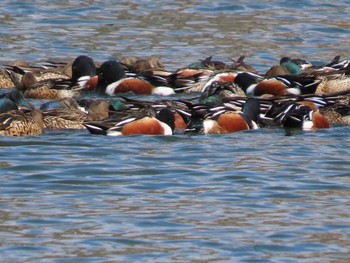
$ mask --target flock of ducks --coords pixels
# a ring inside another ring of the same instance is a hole
[[[244,56],[230,62],[216,61],[210,57],[174,71],[167,71],[157,57],[140,58],[130,57],[98,63],[88,56],[80,55],[71,62],[55,62],[49,61],[34,65],[19,61],[9,65],[4,65],[0,72],[0,87],[3,91],[0,97],[0,135],[9,136],[40,136],[45,130],[80,129],[87,129],[91,134],[116,136],[125,135],[171,135],[175,133],[206,134],[225,134],[246,130],[270,127],[283,127],[284,129],[311,130],[326,128],[336,125],[350,125],[350,78],[350,59],[342,59],[338,56],[331,61],[317,66],[303,59],[286,57],[281,58],[280,63],[271,67],[266,73],[260,74],[252,67],[244,62]]]

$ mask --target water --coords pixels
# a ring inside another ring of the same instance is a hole
[[[350,143],[348,127],[334,127],[328,130],[287,135],[281,129],[269,129],[218,136],[198,136],[178,135],[170,137],[154,136],[113,137],[93,136],[86,131],[52,131],[38,137],[0,138],[0,179],[0,262],[295,262],[349,262],[350,255],[349,178],[349,155]],[[112,1],[38,1],[31,3],[4,1],[0,2],[0,34],[2,42],[0,59],[3,64],[16,60],[40,62],[50,58],[66,60],[86,53],[98,61],[129,55],[145,56],[159,54],[167,69],[175,69],[211,55],[224,61],[247,54],[246,61],[263,73],[284,55],[294,55],[313,61],[329,61],[337,54],[348,57],[349,20],[350,4],[325,1],[204,1],[187,1],[183,3],[172,1],[132,1],[116,3]]]

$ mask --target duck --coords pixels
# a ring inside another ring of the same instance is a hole
[[[283,100],[276,102],[271,108],[265,115],[267,117],[271,117],[277,126],[281,126],[285,128],[289,128],[306,130],[325,129],[330,128],[330,125],[326,117],[321,113],[319,109],[320,105],[325,106],[327,103],[318,97],[316,100],[299,97],[300,98],[289,100],[290,99]],[[315,103],[321,103],[318,105]]]
[[[254,74],[246,72],[238,73],[235,78],[234,83],[238,85],[245,92],[248,97],[256,97],[265,95],[276,96],[296,95],[305,94],[313,94],[316,90],[321,81],[316,79],[315,77],[305,77],[289,75],[281,76],[270,78],[264,78],[259,75]]]
[[[291,75],[299,75],[301,74],[310,68],[313,67],[312,63],[306,60],[300,59],[294,59],[290,57],[281,57],[279,65],[272,66],[265,74],[264,78],[269,78],[278,76]]]
[[[188,107],[188,102],[185,100],[169,99],[165,99],[150,101],[136,99],[132,99],[121,95],[109,101],[110,107],[109,113],[110,113],[109,117],[113,118],[113,116],[127,115],[129,114],[133,115],[139,112],[145,112],[145,108],[152,108],[158,111],[164,108],[168,108],[173,112],[175,120],[175,128],[174,128],[177,132],[185,130],[190,117],[190,111]]]
[[[107,119],[115,109],[114,109],[112,104],[111,101],[105,100],[107,99],[93,98],[82,98],[84,99],[79,99],[77,102],[79,106],[77,107],[82,111],[88,114],[90,120],[100,120]],[[114,103],[114,107],[116,105],[115,101]]]
[[[82,122],[89,121],[96,121],[108,118],[109,116],[109,105],[108,101],[101,99],[82,99],[77,101],[73,98],[67,97],[62,99],[51,101],[45,103],[40,106],[41,112],[42,110],[45,127],[47,129],[53,130],[80,129],[86,129]]]
[[[47,110],[42,112],[43,116],[44,123],[44,127],[45,129],[54,130],[71,130],[86,129],[82,122],[84,122],[90,119],[89,118],[88,114],[78,110],[56,109],[52,109],[54,110]]]
[[[14,61],[8,65],[2,66],[4,67],[0,69],[0,88],[3,89],[11,89],[16,87],[16,83],[18,83],[18,80],[14,80],[9,73],[9,69],[7,68],[20,67],[29,67],[29,63],[24,61]]]
[[[157,56],[151,56],[147,58],[141,58],[126,56],[128,57],[122,57],[119,63],[121,64],[125,71],[126,77],[137,77],[141,79],[145,80],[152,85],[157,87],[160,86],[175,87],[177,83],[173,72],[167,71],[163,64]]]
[[[23,91],[25,97],[27,98],[52,100],[67,97],[77,97],[81,95],[80,93],[81,89],[78,85],[79,81],[83,78],[85,84],[87,81],[87,79],[96,75],[96,66],[92,59],[87,56],[81,55],[74,60],[72,64],[72,77],[69,79],[68,77],[62,78],[46,78],[42,80],[38,80],[32,71],[22,72],[20,84],[17,85],[17,89]],[[8,72],[13,75],[13,70]]]
[[[68,80],[69,76],[53,68],[40,65],[30,65],[28,64],[24,65],[20,65],[17,64],[13,65],[7,65],[5,69],[8,76],[15,85],[12,87],[19,89],[17,90],[25,91],[26,86],[24,84],[25,81],[22,81],[23,77],[28,78],[32,78],[32,82],[25,82],[29,85],[38,82],[42,82],[48,80],[58,80],[56,79]]]
[[[22,108],[24,109],[11,110],[0,114],[0,135],[7,136],[37,136],[43,134],[44,125],[43,116],[41,111],[34,108],[32,109],[28,109]]]
[[[257,99],[253,98],[249,98],[246,102],[243,107],[241,112],[235,109],[227,106],[218,107],[210,110],[211,112],[204,118],[203,123],[203,134],[226,134],[246,130],[258,129],[259,128],[257,124],[260,111],[259,103]]]
[[[318,75],[317,77],[320,81],[320,83],[317,88],[315,92],[315,94],[331,96],[340,95],[342,95],[350,93],[350,76],[345,74],[335,74],[337,75],[332,74],[332,76]]]
[[[5,112],[12,109],[31,108],[32,106],[25,98],[21,92],[15,89],[8,91],[0,95],[1,104],[0,108],[0,112]]]
[[[218,72],[212,72],[206,75],[197,81],[193,84],[188,85],[185,89],[183,87],[184,93],[190,93],[199,92],[204,93],[211,89],[212,83],[219,83],[231,85],[234,83],[235,77],[236,77],[238,73],[234,71],[222,71]],[[240,92],[236,89],[239,87],[235,86],[236,91],[234,91],[239,93]],[[244,94],[243,90],[242,93]]]
[[[215,81],[210,84],[211,85],[206,86],[206,87],[199,98],[199,103],[207,105],[211,107],[219,106],[222,105],[224,99],[228,97],[232,98],[237,97],[246,97],[246,96],[243,90],[236,85],[222,82]]]
[[[82,124],[84,121],[91,120],[87,112],[85,112],[83,107],[80,107],[75,99],[70,97],[66,97],[61,99],[60,99],[43,103],[39,108],[42,112],[44,123],[44,128],[50,130],[67,130],[86,129]]]
[[[163,108],[155,112],[153,110],[146,112],[139,112],[136,114],[129,114],[120,118],[109,119],[97,122],[85,122],[84,125],[88,130],[91,134],[113,136],[147,135],[172,135],[175,128],[175,118],[173,112],[168,108]]]
[[[188,68],[193,69],[210,69],[215,71],[220,70],[224,70],[229,69],[229,65],[222,61],[212,59],[212,56],[210,56],[202,60],[199,60],[199,62],[195,62],[190,64],[188,67]]]
[[[0,88],[3,89],[10,89],[15,87],[15,85],[11,78],[5,69],[1,69],[0,72]]]
[[[335,126],[349,126],[350,124],[350,98],[349,96],[345,96],[341,95],[343,96],[328,97],[327,95],[327,98],[333,98],[332,103],[328,103],[326,106],[319,108],[320,113],[324,115],[330,125]]]
[[[96,89],[98,93],[104,93],[112,96],[116,94],[132,92],[132,93],[140,95],[149,95],[153,94],[166,96],[175,94],[174,89],[164,86],[157,87],[153,85],[146,80],[141,78],[133,77],[127,77],[125,72],[123,68],[120,63],[115,60],[110,60],[103,62],[99,69],[98,77],[98,81]]]
[[[178,133],[180,131],[184,131],[187,127],[187,122],[188,124],[191,115],[191,111],[188,105],[192,102],[190,102],[186,100],[180,99],[163,99],[159,100],[156,100],[152,102],[150,102],[151,107],[155,108],[155,109],[159,110],[163,108],[167,108],[171,110],[173,112],[175,120],[175,126],[174,131],[175,129]]]
[[[146,75],[153,74],[153,71],[164,71],[165,69],[163,64],[157,56],[151,56],[147,58],[126,57],[122,57],[120,61],[120,63],[123,67],[126,72],[129,72],[141,75]]]
[[[259,101],[255,98],[248,98],[243,102],[244,106],[240,107],[230,103],[225,103],[218,107],[211,108],[207,105],[201,104],[194,104],[191,108],[191,118],[184,133],[195,134],[227,134],[245,130],[258,129],[259,116],[260,112]]]
[[[256,69],[255,69],[250,65],[244,62],[245,56],[246,55],[241,55],[237,60],[231,59],[229,59],[233,62],[232,65],[230,67],[232,70],[239,71],[249,72],[257,74],[258,73]]]

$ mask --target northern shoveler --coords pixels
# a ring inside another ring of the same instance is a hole
[[[125,71],[134,73],[140,75],[146,75],[153,74],[153,71],[162,71],[164,70],[164,66],[163,64],[158,57],[154,56],[153,56],[146,58],[126,57],[121,57],[120,64],[124,67]]]
[[[36,77],[34,73],[30,71],[22,71],[21,80],[17,87],[19,90],[23,90],[25,97],[29,98],[42,99],[57,99],[67,97],[75,97],[80,95],[80,89],[77,85],[81,77],[93,77],[96,73],[96,67],[92,59],[86,56],[78,56],[74,61],[72,65],[72,78],[68,80],[68,77],[48,77],[42,80]],[[13,71],[9,70],[9,71],[13,76]]]
[[[85,121],[90,120],[88,114],[82,110],[83,108],[79,106],[75,99],[68,97],[61,99],[47,102],[41,105],[40,110],[42,111],[44,123],[46,129],[58,130],[67,129],[85,129],[85,127],[81,124]]]
[[[241,87],[248,97],[261,96],[265,94],[275,96],[297,95],[304,94],[312,94],[316,92],[317,87],[321,82],[314,77],[306,77],[287,75],[279,77],[267,78],[261,78],[261,76],[255,74],[243,72],[237,75],[234,82],[240,87]]]
[[[55,109],[51,110],[42,111],[44,123],[44,128],[54,130],[79,129],[86,129],[82,122],[84,122],[90,119],[89,118],[88,114],[83,112],[79,110],[63,109]]]
[[[293,59],[290,57],[282,57],[279,65],[272,66],[265,74],[265,78],[269,78],[278,76],[289,75],[299,75],[304,72],[308,69],[313,66],[311,62],[301,59]]]
[[[14,88],[15,86],[15,85],[11,78],[5,69],[1,69],[0,72],[0,88],[5,89]]]
[[[259,129],[257,124],[260,111],[259,103],[257,99],[251,98],[247,100],[242,109],[242,111],[238,111],[233,108],[225,106],[216,108],[208,115],[204,118],[203,125],[203,134],[223,134],[232,133],[240,131],[254,129]]]
[[[237,77],[237,72],[226,71],[224,72],[212,72],[208,74],[205,75],[194,84],[192,84],[183,89],[185,93],[200,92],[204,92],[204,93],[211,89],[212,85],[212,83],[219,83],[227,85],[232,85],[234,82],[236,75]],[[235,91],[233,91],[233,93],[237,93],[238,95],[242,95],[245,93],[237,87],[235,87]]]
[[[188,133],[217,134],[231,133],[244,130],[254,129],[258,129],[258,121],[260,112],[259,101],[253,97],[245,100],[242,108],[230,103],[225,103],[220,106],[212,108],[202,104],[193,105],[191,112],[192,114],[188,127],[185,132]]]
[[[146,115],[143,113],[133,114],[133,116],[128,116],[123,118],[111,119],[106,120],[97,122],[85,122],[84,126],[93,134],[114,136],[118,136],[139,135],[172,135],[175,127],[175,118],[173,112],[167,108],[163,108],[157,111],[155,116],[151,115]]]
[[[251,66],[244,62],[245,56],[243,55],[236,60],[231,59],[231,60],[233,63],[230,68],[234,70],[240,71],[251,72],[257,74],[258,72]]]
[[[319,108],[320,113],[324,115],[330,125],[350,125],[350,97],[348,96],[337,96],[333,97],[326,97],[332,99],[334,103],[329,103],[329,104],[323,107]]]
[[[10,109],[6,107],[10,106],[12,108],[11,109],[30,108],[32,107],[28,101],[26,100],[21,92],[17,90],[12,90],[8,92],[6,92],[0,95],[0,98],[2,101],[1,111],[0,112],[5,112],[9,110]]]
[[[307,100],[299,97],[300,98],[289,100],[282,100],[274,104],[271,108],[264,116],[273,118],[274,122],[278,125],[282,126],[286,128],[296,128],[306,130],[312,130],[322,128],[329,128],[330,126],[328,121],[323,114],[320,113],[319,109],[316,105],[312,100],[312,98]],[[318,101],[322,104],[326,102]]]
[[[13,110],[0,114],[0,135],[9,136],[35,136],[43,134],[44,123],[43,118],[41,111],[34,109],[21,109],[17,110]]]
[[[134,77],[127,77],[123,68],[117,61],[113,60],[109,60],[102,64],[99,70],[97,87],[97,91],[111,95],[122,93],[132,92],[136,94],[143,95],[157,94],[158,95],[171,95],[176,93],[172,88],[168,87],[156,87],[147,81],[146,80]]]
[[[110,102],[105,99],[79,99],[78,102],[79,106],[84,108],[84,110],[83,111],[87,113],[91,121],[92,120],[102,120],[107,118],[111,115],[109,114],[114,111],[113,106],[110,105]]]
[[[91,121],[95,121],[107,118],[109,117],[109,104],[106,100],[98,99],[84,99],[77,101],[72,98],[67,97],[62,99],[47,102],[41,105],[40,110],[42,110],[45,126],[46,129],[86,129],[82,122]]]

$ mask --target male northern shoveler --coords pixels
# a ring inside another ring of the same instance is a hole
[[[330,126],[328,121],[323,114],[321,114],[316,104],[312,101],[312,97],[308,99],[304,99],[300,97],[300,98],[289,100],[282,100],[275,103],[271,108],[264,116],[272,118],[276,125],[282,126],[286,128],[296,128],[306,130],[311,130],[323,128],[329,128]],[[322,104],[327,102],[318,100]],[[316,100],[321,98],[316,98]]]
[[[340,60],[340,56],[336,56],[330,63],[323,65],[309,68],[301,74],[301,76],[308,77],[312,77],[316,79],[320,82],[316,89],[315,94],[329,96],[342,95],[350,93],[350,59]]]
[[[264,94],[275,96],[297,95],[304,94],[312,94],[316,92],[317,87],[321,82],[314,77],[306,77],[287,75],[279,77],[267,78],[262,79],[259,75],[245,72],[237,74],[234,82],[240,87],[241,87],[248,97],[252,97],[266,95]]]
[[[199,92],[203,92],[204,93],[211,89],[213,83],[219,83],[225,85],[232,85],[234,82],[236,75],[237,77],[237,72],[227,71],[223,72],[209,72],[196,82],[196,83],[188,85],[187,87],[183,89],[185,93]],[[240,96],[244,95],[244,92],[238,87],[234,87],[235,91],[232,90],[232,93],[234,93]]]
[[[260,110],[259,105],[259,101],[254,98],[250,98],[245,101],[243,108],[236,107],[235,105],[228,103],[224,103],[224,105],[212,108],[208,108],[208,106],[201,104],[194,105],[192,108],[192,113],[190,121],[187,128],[185,132],[188,133],[194,133],[192,132],[207,134],[218,134],[233,133],[238,131],[254,129],[258,128],[257,122],[258,122]]]
[[[199,104],[204,104],[210,107],[213,107],[222,105],[223,98],[224,99],[228,97],[246,97],[246,96],[242,89],[240,88],[236,85],[231,83],[231,84],[220,82],[215,82],[217,81],[210,83],[210,85],[206,87],[199,99]]]
[[[22,109],[18,110],[13,110],[0,114],[0,135],[9,136],[33,136],[42,135],[44,126],[43,117],[41,111],[34,109]]]
[[[289,57],[282,57],[279,65],[272,66],[265,74],[265,78],[269,78],[278,76],[289,75],[299,75],[304,72],[309,68],[313,66],[311,63],[305,60],[299,59],[293,59]]]
[[[146,80],[134,77],[127,77],[123,68],[116,60],[110,60],[103,63],[100,67],[98,77],[98,81],[96,90],[99,92],[106,93],[109,95],[114,95],[119,93],[123,93],[132,92],[136,94],[143,95],[157,94],[158,95],[171,95],[176,93],[172,88],[168,87],[156,87],[147,81]]]
[[[186,100],[168,100],[166,99],[153,101],[149,101],[132,99],[125,97],[116,97],[109,101],[109,113],[110,113],[109,117],[113,119],[113,117],[121,118],[121,116],[125,116],[126,118],[131,116],[142,117],[146,115],[148,116],[151,108],[156,111],[159,111],[164,108],[168,108],[173,112],[175,120],[175,130],[179,131],[187,128],[187,123],[189,120],[191,114]],[[142,114],[139,116],[140,112]]]
[[[257,99],[251,98],[247,100],[242,109],[242,111],[237,111],[226,106],[216,108],[214,112],[205,117],[203,124],[203,130],[204,134],[223,134],[232,133],[240,131],[254,129],[259,129],[257,124],[260,111],[259,103]]]
[[[175,120],[173,112],[167,108],[163,108],[156,112],[155,116],[150,115],[146,115],[143,113],[134,114],[133,116],[129,116],[122,118],[112,119],[108,119],[103,121],[97,122],[85,122],[84,125],[88,129],[90,133],[94,134],[103,135],[115,136],[142,135],[172,135],[175,127]]]

